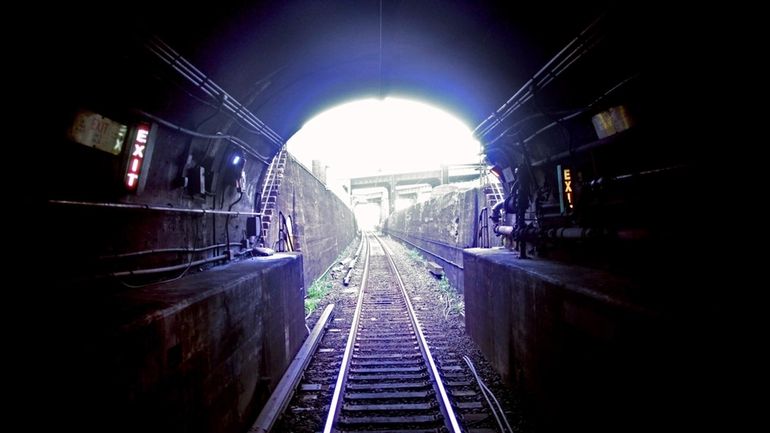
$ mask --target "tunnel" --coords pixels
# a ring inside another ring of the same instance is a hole
[[[588,2],[420,1],[152,2],[140,0],[109,6],[86,2],[48,6],[30,29],[52,36],[29,50],[28,65],[40,95],[26,144],[36,169],[25,181],[32,226],[15,234],[53,238],[55,254],[28,237],[20,254],[35,269],[24,307],[43,329],[20,338],[33,343],[31,375],[41,381],[32,392],[46,394],[45,406],[31,409],[82,431],[159,432],[248,432],[310,334],[303,307],[309,288],[365,237],[354,217],[354,188],[368,188],[357,200],[382,206],[377,231],[423,257],[464,301],[463,328],[506,387],[519,396],[526,425],[516,431],[613,431],[688,430],[721,423],[729,349],[719,342],[730,339],[725,326],[708,236],[718,211],[705,180],[702,142],[694,137],[690,94],[699,90],[682,83],[691,38],[708,31],[695,24],[683,30],[689,12],[646,2]],[[370,174],[351,180],[348,202],[331,193],[320,171],[300,162],[285,145],[315,115],[335,105],[363,98],[385,99],[394,96],[425,102],[457,115],[480,143],[480,163],[468,174],[451,165],[430,173]],[[444,185],[469,180],[479,185],[467,190]],[[395,207],[398,193],[409,206]]]

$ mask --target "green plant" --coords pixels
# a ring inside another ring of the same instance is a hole
[[[464,314],[464,301],[453,287],[445,276],[441,276],[438,282],[438,287],[440,291],[440,296],[444,303],[443,313],[446,320],[450,314]]]
[[[307,317],[316,309],[320,301],[333,287],[333,282],[328,279],[328,272],[327,274],[317,279],[313,283],[308,289],[305,298],[305,313]],[[332,265],[339,263],[343,258],[347,256],[349,252],[355,247],[357,238],[353,240],[343,252],[341,252]]]
[[[414,261],[419,264],[423,264],[424,260],[422,256],[417,250],[409,248],[405,248],[409,257]]]
[[[327,279],[327,275],[316,280],[308,289],[305,298],[305,312],[306,316],[312,313],[317,307],[320,301],[331,289],[333,287],[333,283]]]
[[[439,289],[443,292],[452,293],[456,293],[456,291],[454,290],[446,277],[442,275],[439,280],[438,285],[439,283]]]

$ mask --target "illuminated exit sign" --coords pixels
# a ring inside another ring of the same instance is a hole
[[[566,168],[563,170],[564,188],[567,201],[569,208],[572,209],[573,207],[573,193],[571,185],[572,185],[571,173],[570,169]]]
[[[557,175],[559,184],[559,200],[561,213],[564,214],[567,209],[573,209],[574,194],[572,186],[572,176],[571,169],[562,167],[561,165],[557,165]]]
[[[141,179],[144,162],[149,153],[148,144],[150,132],[150,125],[145,123],[140,123],[136,128],[136,132],[130,150],[124,182],[125,187],[132,192],[136,192]]]

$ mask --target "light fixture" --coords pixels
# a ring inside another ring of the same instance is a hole
[[[229,161],[228,165],[227,162],[223,168],[224,182],[227,183],[234,183],[239,192],[245,187],[245,168],[246,158],[241,150],[238,149],[231,151],[224,161]]]

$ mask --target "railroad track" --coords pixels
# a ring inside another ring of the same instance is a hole
[[[288,432],[413,432],[429,433],[444,432],[492,432],[505,430],[486,428],[493,421],[482,394],[470,371],[443,336],[440,328],[430,323],[422,325],[414,310],[426,308],[419,297],[413,305],[388,249],[374,234],[363,238],[363,268],[354,279],[362,289],[351,292],[347,300],[336,303],[336,314],[303,376],[303,380],[275,431]]]

